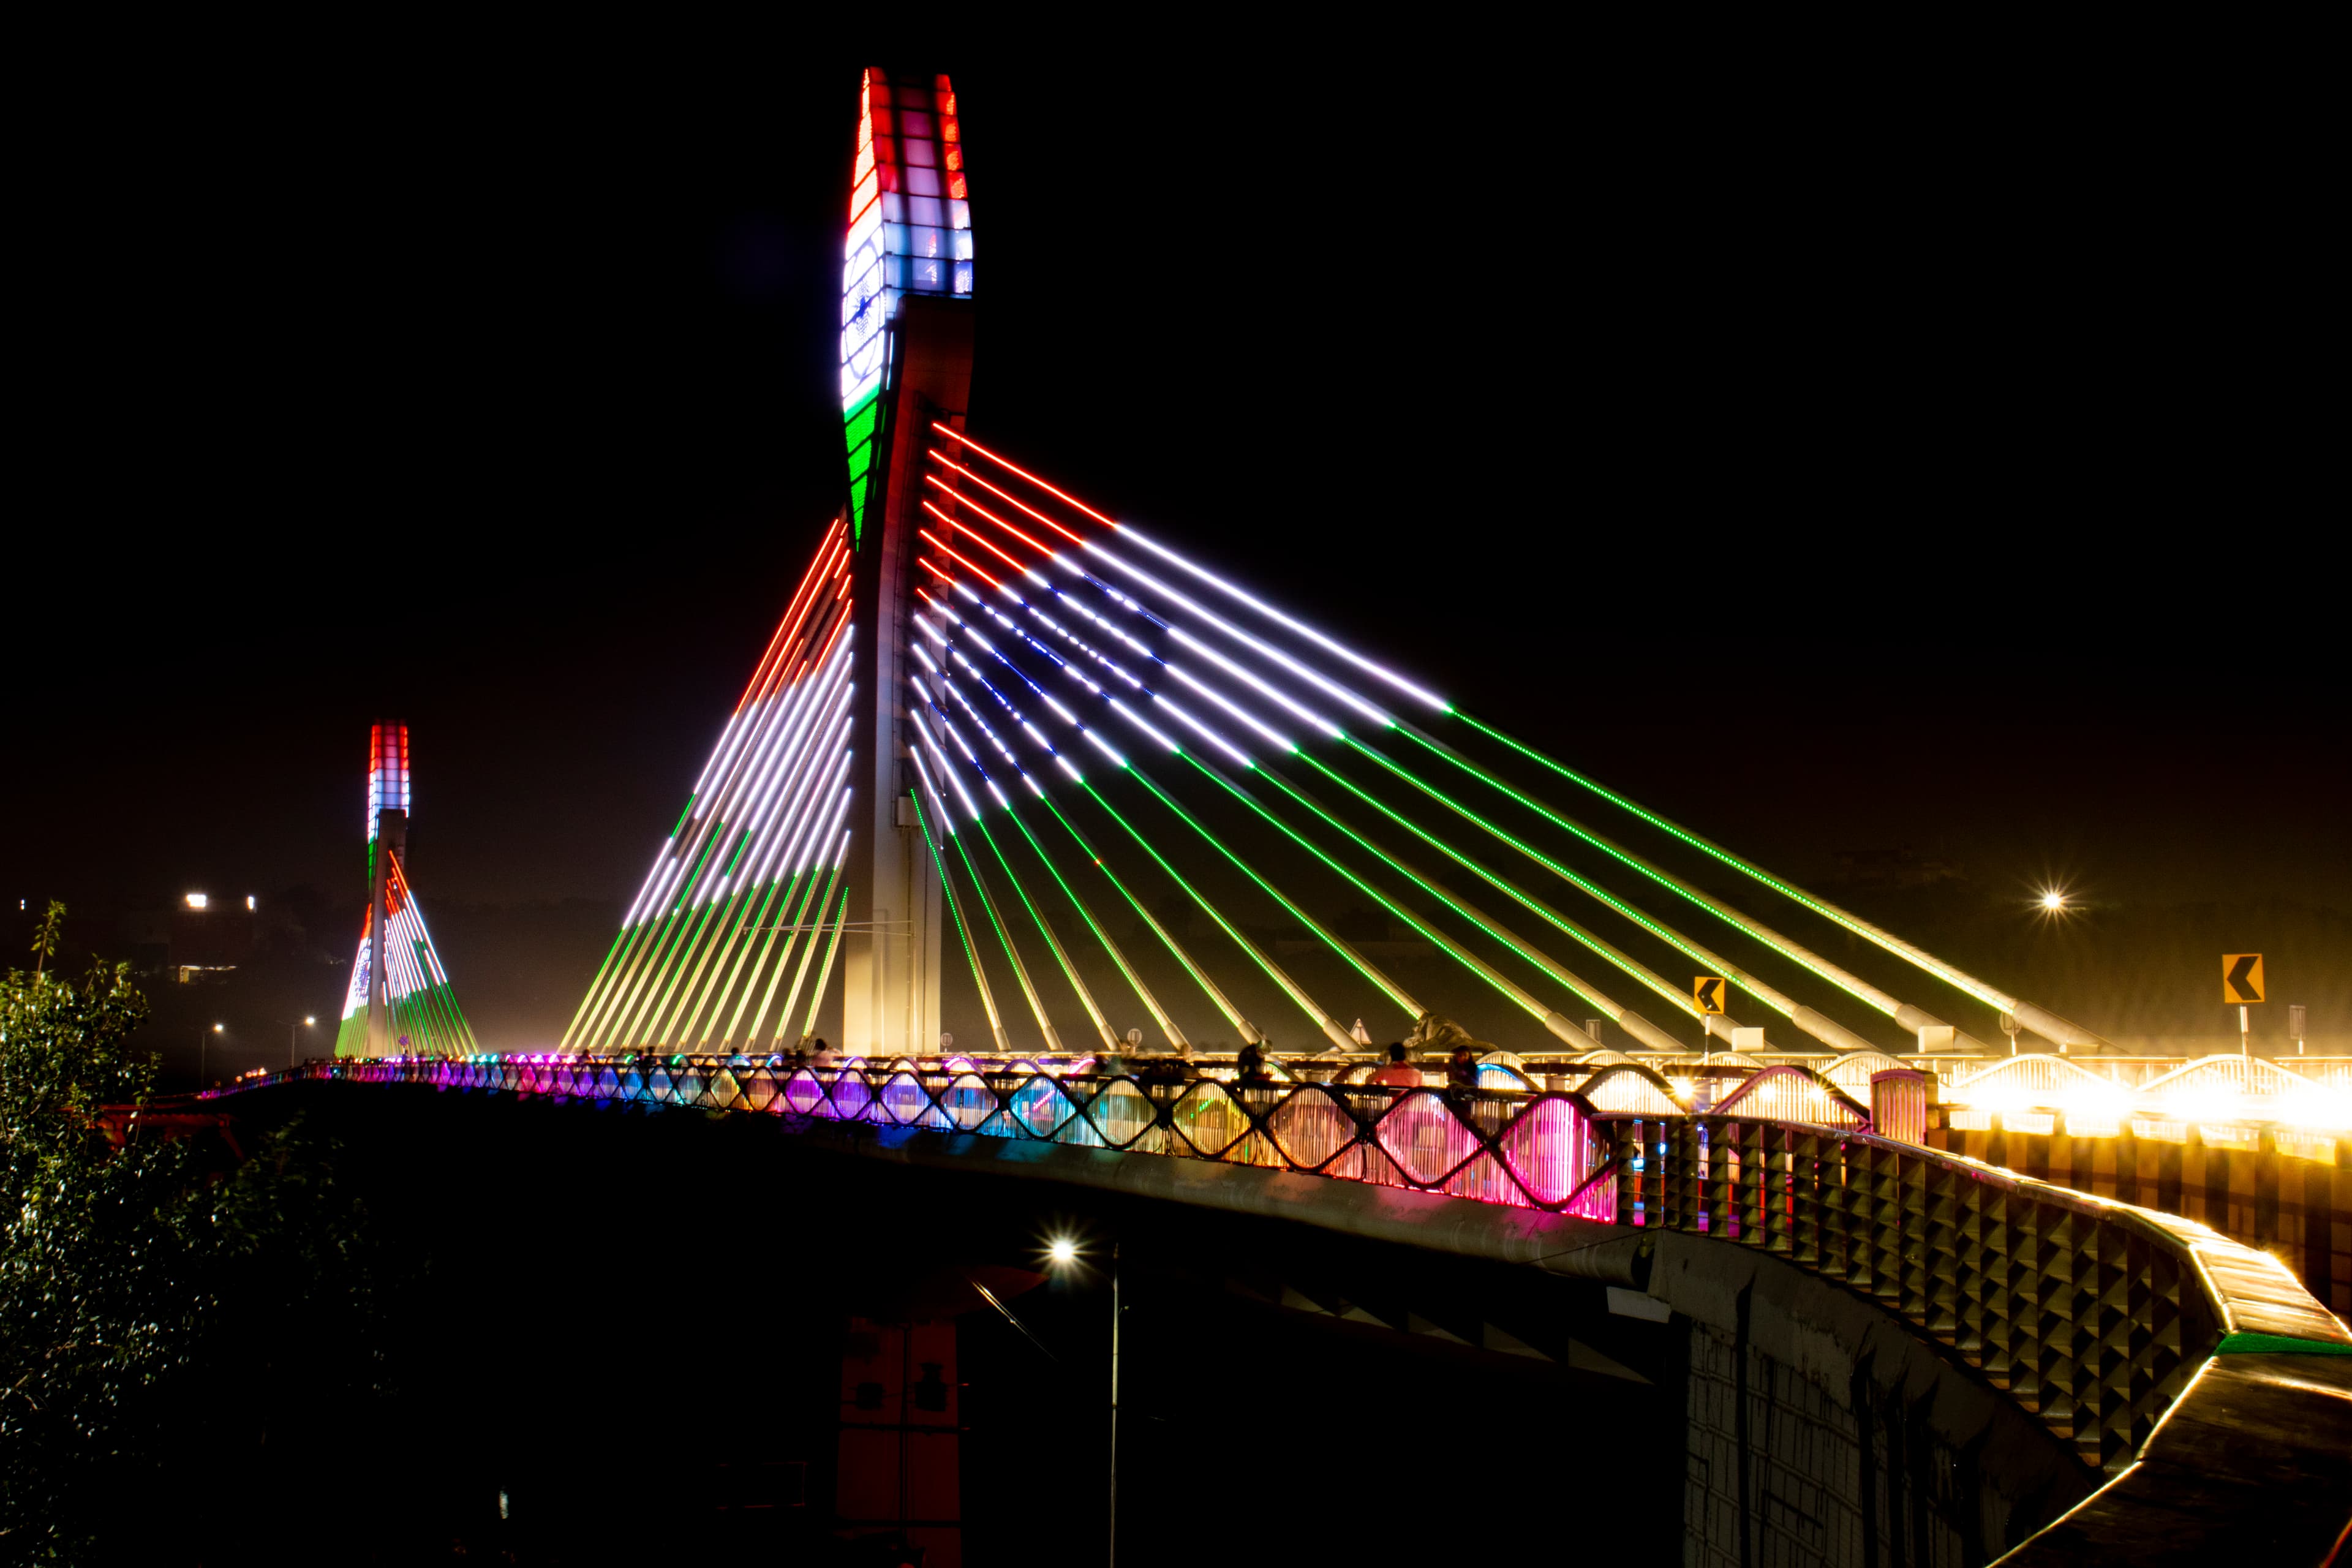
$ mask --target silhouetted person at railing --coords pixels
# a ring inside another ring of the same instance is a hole
[[[1235,1058],[1236,1081],[1239,1085],[1255,1086],[1272,1085],[1276,1080],[1267,1062],[1265,1051],[1260,1043],[1248,1043],[1241,1047]]]
[[[804,1037],[804,1043],[813,1044],[813,1049],[808,1052],[806,1058],[807,1065],[818,1068],[831,1068],[837,1064],[837,1057],[827,1042],[821,1037]]]
[[[1190,1069],[1181,1058],[1170,1055],[1150,1058],[1142,1063],[1139,1081],[1147,1086],[1181,1086],[1189,1081],[1191,1077]]]
[[[1370,1074],[1368,1081],[1372,1084],[1402,1089],[1421,1087],[1423,1080],[1422,1073],[1408,1061],[1408,1049],[1402,1042],[1390,1044],[1387,1049],[1388,1061]]]
[[[1450,1098],[1462,1096],[1478,1088],[1478,1066],[1472,1047],[1467,1042],[1455,1045],[1446,1065],[1446,1079]]]

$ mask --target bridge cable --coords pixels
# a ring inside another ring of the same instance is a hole
[[[960,938],[966,952],[981,999],[998,1048],[1008,1055],[1013,1051],[963,916],[946,865],[930,831],[918,794],[915,805],[919,824],[930,854]],[[947,827],[946,807],[933,788],[934,798],[940,806],[943,830]]]
[[[819,1013],[841,945],[848,908],[848,890],[845,887],[832,933],[812,996],[809,1010],[804,1021],[802,1037],[814,1037]],[[781,1029],[784,1021],[781,1016],[777,1044],[782,1042]]]

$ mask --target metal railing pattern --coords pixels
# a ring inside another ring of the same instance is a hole
[[[2100,1199],[1994,1167],[1864,1131],[1702,1114],[1675,1120],[1612,1120],[1602,1124],[1616,1141],[1620,1224],[1696,1233],[1770,1254],[1842,1285],[1915,1325],[2071,1443],[2084,1462],[2110,1472],[2128,1464],[2207,1356],[2233,1331],[2342,1342],[2352,1337],[2273,1259],[2189,1221]]]
[[[1159,1084],[1126,1075],[1077,1075],[903,1063],[886,1068],[790,1066],[764,1058],[687,1057],[649,1060],[498,1057],[312,1062],[299,1068],[240,1080],[237,1089],[297,1079],[390,1083],[792,1116],[816,1121],[974,1134],[1212,1160],[1402,1187],[1610,1221],[1617,1210],[1612,1179],[1591,1180],[1595,1144],[1591,1108],[1575,1095],[1292,1083],[1243,1085],[1208,1078]]]
[[[2231,1333],[2351,1343],[2347,1331],[2274,1259],[2193,1222],[2096,1197],[1869,1131],[1732,1114],[1652,1115],[1598,1112],[1580,1095],[1297,1083],[1240,1084],[1207,1078],[1171,1081],[933,1061],[818,1068],[740,1057],[621,1059],[506,1057],[320,1061],[247,1080],[202,1099],[295,1079],[402,1083],[1049,1142],[1300,1172],[1706,1237],[1767,1253],[1853,1291],[1939,1342],[2103,1470],[2126,1466],[2209,1354]],[[1883,1074],[1875,1088],[1926,1099],[1913,1074]]]

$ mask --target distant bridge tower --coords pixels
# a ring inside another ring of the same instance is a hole
[[[367,802],[369,905],[336,1041],[336,1056],[378,1058],[400,1054],[467,1054],[478,1048],[405,879],[406,829],[412,803],[406,726],[379,723],[372,728]]]
[[[880,1058],[935,1049],[940,1028],[941,898],[939,879],[914,814],[913,719],[907,710],[905,668],[912,665],[915,557],[920,531],[952,532],[952,501],[926,481],[939,441],[932,424],[963,429],[973,354],[971,229],[968,184],[956,96],[946,74],[873,69],[864,75],[844,269],[842,367],[856,622],[847,917],[843,937],[845,1045]]]

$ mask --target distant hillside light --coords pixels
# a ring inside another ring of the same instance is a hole
[[[188,908],[194,910],[207,909],[209,901],[208,895],[201,892],[191,892],[185,895],[185,901]]]
[[[248,895],[246,900],[246,906],[249,911],[255,910],[257,907],[256,896]]]

